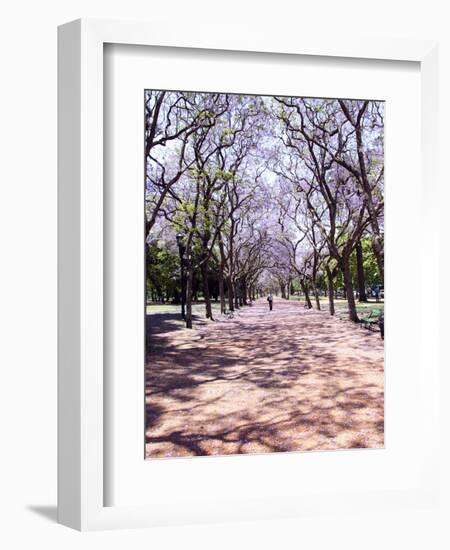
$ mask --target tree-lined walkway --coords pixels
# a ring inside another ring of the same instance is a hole
[[[304,309],[302,303],[275,299],[273,312],[269,312],[266,300],[260,300],[236,313],[234,318],[205,324],[193,330],[181,329],[172,330],[170,324],[162,324],[159,330],[155,327],[150,336],[153,343],[146,368],[146,402],[147,406],[146,457],[155,457],[307,450],[317,450],[384,446],[384,398],[383,343],[379,335],[360,329],[350,322],[337,320],[323,312]]]

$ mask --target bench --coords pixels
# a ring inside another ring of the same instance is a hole
[[[373,309],[369,311],[367,316],[360,318],[360,322],[362,327],[366,328],[370,331],[373,326],[379,325],[382,333],[382,338],[384,335],[384,316],[383,312],[377,309]]]
[[[380,315],[379,322],[379,324],[378,322],[380,329],[381,337],[384,341],[384,312]]]

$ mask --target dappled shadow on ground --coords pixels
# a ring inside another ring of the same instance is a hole
[[[156,457],[369,447],[383,447],[384,437],[383,343],[378,335],[362,329],[350,323],[331,318],[327,313],[303,309],[299,303],[277,300],[271,313],[263,301],[241,311],[234,318],[215,322],[205,322],[191,331],[172,325],[170,317],[158,320],[149,331],[151,343],[146,370],[146,457]]]
[[[146,348],[147,354],[157,352],[161,350],[165,350],[170,343],[172,338],[171,333],[179,330],[183,328],[184,323],[179,312],[167,312],[163,313],[146,313]],[[198,328],[207,324],[207,320],[198,315],[193,314],[193,319],[194,325]],[[196,335],[191,335],[194,341]]]

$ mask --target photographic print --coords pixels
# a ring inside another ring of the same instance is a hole
[[[144,91],[145,144],[145,312],[146,334],[145,373],[145,459],[384,447],[384,102],[371,99],[319,98],[153,90]]]

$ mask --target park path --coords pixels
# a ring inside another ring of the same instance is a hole
[[[171,330],[161,327],[150,334],[152,345],[146,368],[146,458],[200,455],[341,449],[359,447],[378,448],[384,445],[384,395],[383,342],[378,334],[360,328],[349,322],[330,317],[327,313],[304,309],[300,302],[275,299],[273,312],[269,312],[266,300],[255,301],[252,307],[245,307],[232,319],[206,323],[191,331],[185,329]]]

